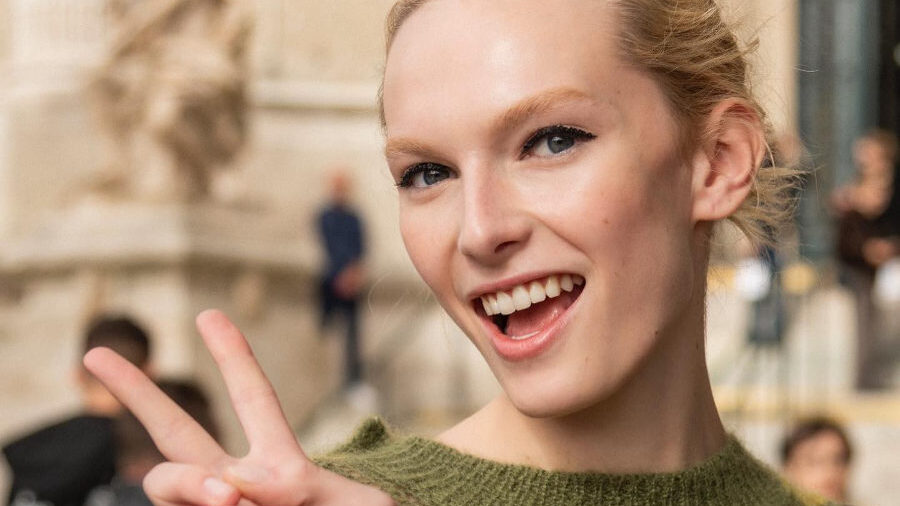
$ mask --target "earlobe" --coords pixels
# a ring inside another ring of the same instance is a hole
[[[693,159],[692,187],[693,197],[692,218],[695,223],[717,221],[728,217],[740,207],[752,188],[756,173],[762,162],[765,151],[765,141],[762,123],[758,113],[750,106],[737,98],[720,102],[709,115],[705,136]]]

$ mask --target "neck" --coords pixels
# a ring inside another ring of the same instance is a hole
[[[470,418],[441,436],[440,440],[462,451],[493,460],[563,471],[596,471],[608,473],[653,473],[683,470],[708,458],[723,448],[728,440],[714,402],[706,368],[704,346],[703,296],[695,299],[697,307],[686,313],[695,316],[679,324],[613,395],[583,410],[560,417],[532,418],[520,413],[504,394]]]

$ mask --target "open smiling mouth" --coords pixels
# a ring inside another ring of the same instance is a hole
[[[571,274],[553,275],[516,286],[512,289],[483,295],[473,302],[477,313],[492,323],[502,334],[516,341],[528,339],[538,334],[553,322],[575,302],[583,290],[585,282],[583,277]]]

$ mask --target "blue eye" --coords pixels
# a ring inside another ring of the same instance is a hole
[[[418,188],[424,188],[435,185],[442,181],[451,177],[450,169],[444,166],[428,162],[414,165],[410,167],[403,173],[397,186],[403,188],[407,188],[411,187]]]
[[[555,125],[540,129],[531,136],[522,147],[522,156],[532,155],[542,157],[551,157],[562,153],[572,148],[580,141],[595,139],[595,135],[577,128],[561,125]]]

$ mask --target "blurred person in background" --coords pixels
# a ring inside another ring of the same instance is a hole
[[[27,435],[6,445],[2,450],[12,472],[12,483],[8,503],[16,505],[48,503],[58,506],[81,506],[92,488],[110,482],[115,473],[114,419],[123,411],[122,406],[96,378],[81,365],[74,374],[82,400],[82,412],[76,415]],[[150,339],[144,329],[129,317],[117,315],[101,315],[91,322],[84,336],[83,353],[98,347],[105,347],[115,351],[146,373],[149,373]]]
[[[781,452],[783,471],[787,479],[797,487],[820,495],[831,500],[843,503],[849,500],[848,485],[853,454],[852,445],[843,427],[833,420],[820,416],[800,421],[785,437],[782,443]]]
[[[326,258],[324,269],[321,275],[320,291],[321,323],[323,328],[337,316],[345,326],[344,387],[349,393],[362,387],[363,367],[360,352],[360,336],[358,302],[365,283],[364,261],[365,249],[364,224],[350,202],[352,188],[346,169],[337,166],[329,173],[329,200],[319,212],[316,219],[317,228]]]
[[[781,347],[787,316],[782,295],[782,273],[788,260],[784,258],[785,250],[783,237],[794,234],[793,227],[784,227],[777,231],[767,228],[763,232],[768,239],[767,243],[756,245],[745,236],[738,243],[738,252],[741,257],[738,261],[735,282],[738,293],[751,304],[752,316],[749,320],[748,341],[753,347]],[[764,162],[767,167],[800,167],[805,149],[797,136],[787,132],[783,132],[775,138],[774,146]],[[799,183],[791,192],[791,199],[798,199]]]
[[[219,425],[215,418],[208,395],[200,385],[191,380],[163,379],[156,384],[166,394],[199,424],[213,439],[218,440],[220,435]]]
[[[146,475],[151,469],[164,460],[149,435],[134,415],[129,412],[123,412],[114,420],[113,427],[116,471],[109,483],[97,486],[89,493],[84,506],[148,506],[152,504],[143,491],[141,483]]]
[[[884,388],[888,383],[884,359],[891,357],[883,353],[885,346],[882,326],[883,322],[873,298],[873,290],[877,271],[900,253],[900,203],[896,189],[896,167],[898,142],[895,134],[881,130],[872,130],[854,143],[853,155],[857,170],[857,178],[853,183],[837,188],[832,196],[832,206],[838,216],[837,229],[837,255],[842,268],[842,280],[855,295],[857,314],[857,388],[872,389]]]
[[[142,482],[150,471],[165,460],[163,456],[156,447],[150,435],[132,413],[124,411],[115,419],[114,430],[116,453],[116,474],[110,484],[97,487],[89,494],[84,506],[150,506],[152,503],[143,491]],[[214,419],[208,397],[199,385],[189,380],[179,380],[169,379],[159,381],[157,386],[164,392],[182,409],[202,426],[214,439],[218,439],[218,426]]]

